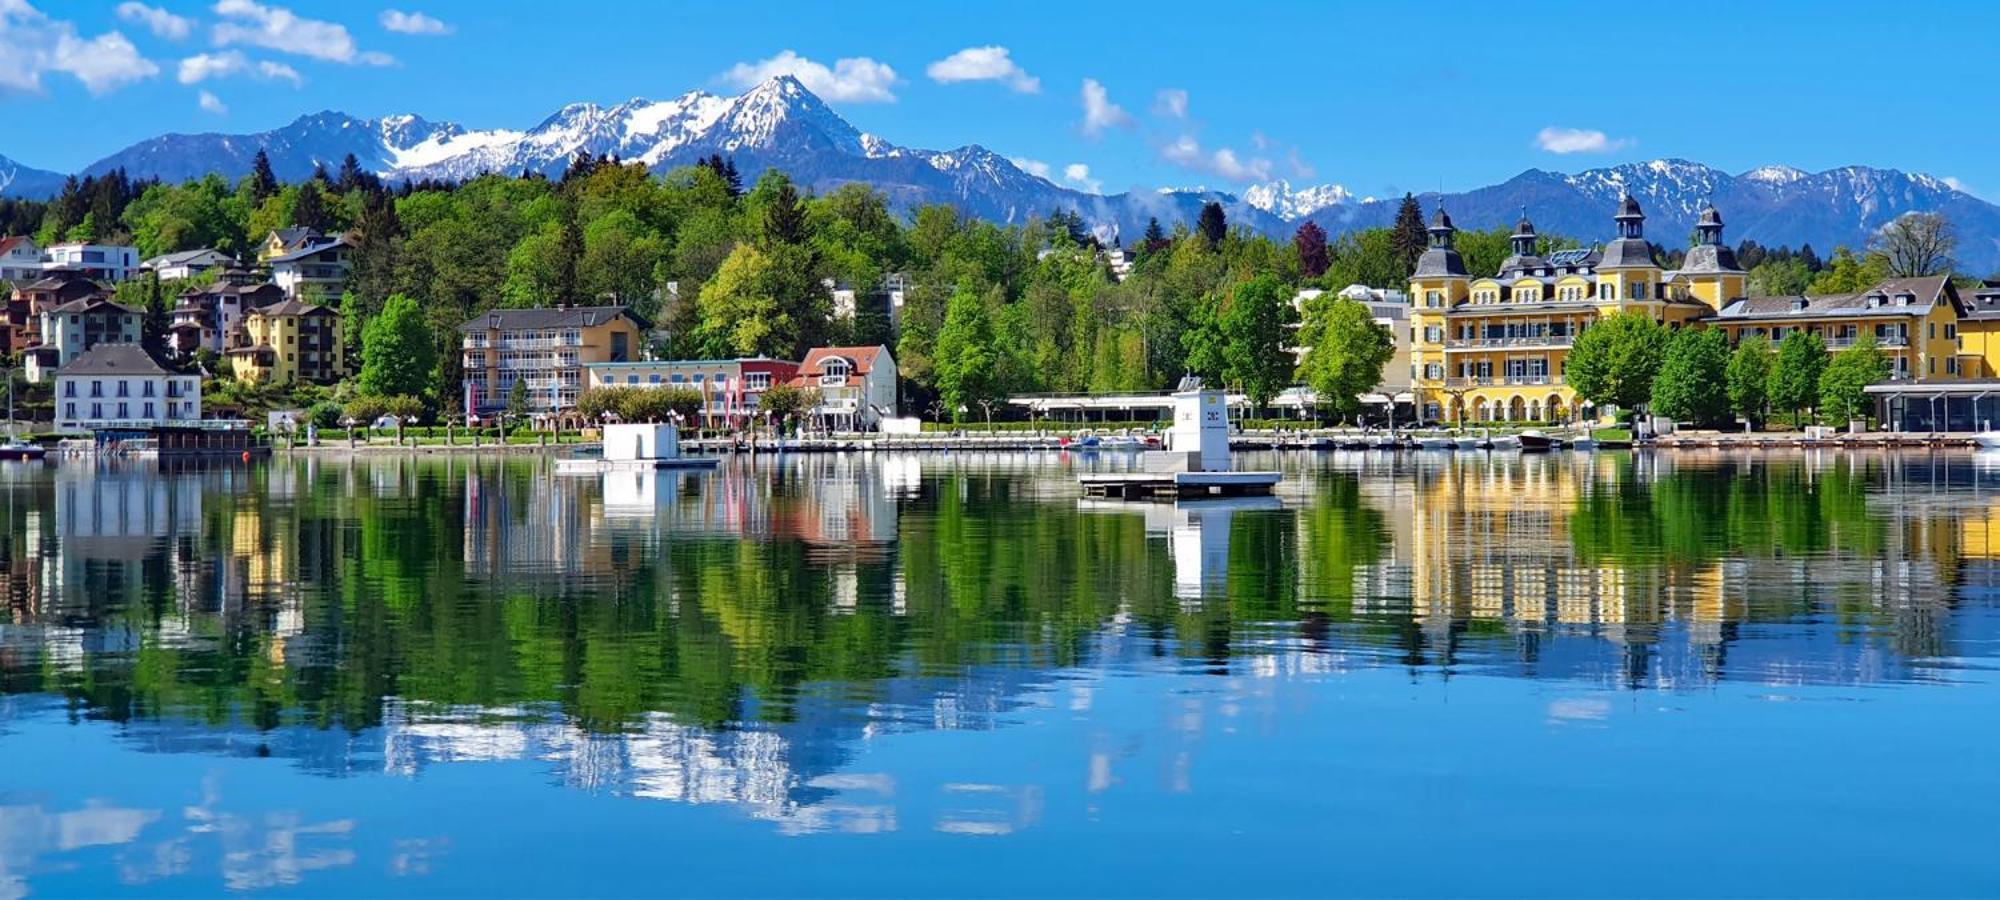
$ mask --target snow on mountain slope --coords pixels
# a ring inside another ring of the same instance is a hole
[[[1298,219],[1331,206],[1352,202],[1356,198],[1345,187],[1337,184],[1326,184],[1294,189],[1287,180],[1280,179],[1271,182],[1250,186],[1243,191],[1242,199],[1251,206],[1285,219]]]

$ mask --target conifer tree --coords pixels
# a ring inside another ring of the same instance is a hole
[[[1417,260],[1428,246],[1428,233],[1425,227],[1420,206],[1412,194],[1406,193],[1400,204],[1391,231],[1391,248],[1405,278],[1414,271]]]
[[[280,186],[273,171],[266,151],[261,147],[254,155],[250,184],[252,198],[254,202],[259,204],[279,192]]]
[[[1213,250],[1219,247],[1227,232],[1226,216],[1220,202],[1208,201],[1201,209],[1197,224],[1197,230],[1208,249]]]
[[[1144,253],[1150,254],[1166,248],[1170,242],[1161,225],[1156,217],[1150,217],[1139,249]]]
[[[293,213],[293,227],[308,228],[323,232],[330,227],[331,222],[324,204],[320,180],[315,179],[304,182],[300,185]]]

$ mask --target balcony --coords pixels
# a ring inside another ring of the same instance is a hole
[[[850,380],[850,376],[829,374],[820,376],[818,380],[818,386],[822,388],[836,388],[848,386]]]
[[[1529,336],[1466,338],[1453,338],[1446,341],[1446,350],[1515,349],[1541,349],[1564,348],[1570,347],[1575,339],[1575,335],[1535,335]]]
[[[1888,349],[1907,348],[1909,344],[1908,337],[1899,335],[1875,336],[1875,343],[1878,348]],[[1859,341],[1858,336],[1836,336],[1824,338],[1824,342],[1827,348],[1835,350],[1851,347]]]
[[[1479,376],[1446,378],[1445,387],[1455,389],[1485,387],[1541,386],[1561,386],[1564,382],[1563,377],[1558,375],[1510,375],[1506,376]]]

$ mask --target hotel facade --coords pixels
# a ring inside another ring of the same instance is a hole
[[[1855,294],[1772,297],[1748,297],[1749,278],[1723,240],[1724,220],[1712,204],[1699,213],[1693,242],[1680,269],[1666,270],[1655,262],[1644,234],[1645,215],[1636,199],[1625,196],[1613,216],[1616,237],[1605,246],[1538,254],[1536,229],[1525,214],[1513,229],[1511,253],[1494,274],[1470,273],[1454,246],[1455,226],[1442,208],[1429,220],[1429,244],[1411,276],[1411,369],[1419,414],[1425,422],[1561,422],[1593,418],[1598,411],[1568,384],[1565,362],[1576,338],[1604,316],[1621,313],[1646,315],[1672,329],[1719,326],[1733,343],[1755,334],[1776,342],[1795,330],[1819,335],[1833,353],[1871,335],[1890,364],[1892,380],[1956,380],[1994,373],[2000,340],[1965,347],[1962,322],[1971,312],[1947,276],[1887,280]]]

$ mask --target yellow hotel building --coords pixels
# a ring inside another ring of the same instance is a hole
[[[1645,215],[1630,195],[1621,200],[1614,216],[1617,237],[1604,247],[1536,255],[1536,230],[1525,214],[1513,231],[1511,252],[1495,274],[1473,277],[1452,244],[1456,229],[1441,208],[1429,222],[1429,244],[1411,277],[1412,367],[1421,418],[1429,422],[1537,422],[1595,418],[1596,411],[1565,383],[1564,360],[1576,337],[1602,316],[1617,313],[1645,314],[1671,327],[1722,327],[1733,342],[1757,333],[1775,341],[1796,329],[1818,334],[1833,352],[1868,334],[1876,339],[1898,382],[1990,377],[2000,362],[2000,340],[1982,340],[1977,347],[1962,347],[1961,320],[1973,315],[1947,277],[1892,279],[1855,294],[1749,298],[1748,278],[1723,240],[1723,220],[1712,204],[1699,213],[1694,241],[1680,270],[1666,271],[1655,263],[1643,231]]]

